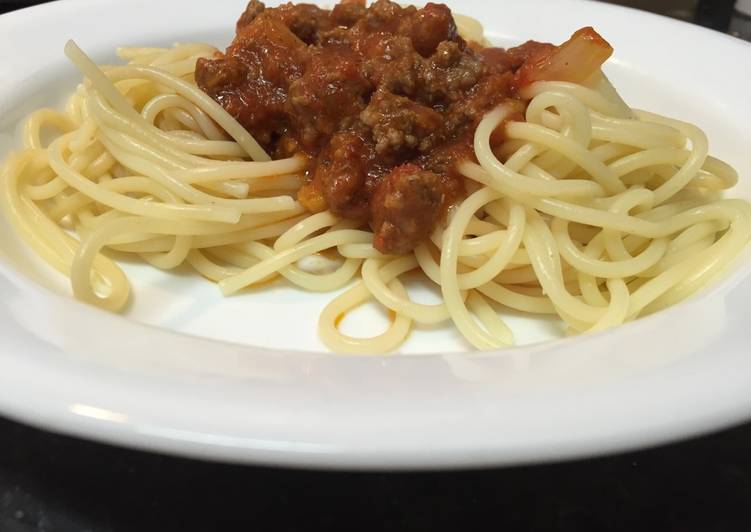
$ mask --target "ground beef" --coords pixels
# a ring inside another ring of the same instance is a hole
[[[457,28],[449,8],[442,4],[429,3],[422,9],[416,11],[410,19],[405,20],[405,28],[404,33],[410,36],[415,50],[424,57],[430,57],[442,42],[454,41],[458,38]]]
[[[410,252],[415,244],[427,238],[441,216],[447,200],[441,177],[433,172],[424,170],[415,164],[409,163],[393,169],[380,181],[375,191],[371,204],[371,216],[374,233],[374,245],[377,249],[388,250],[389,253],[400,254]]]
[[[197,63],[196,79],[199,86],[235,117],[274,156],[281,157],[300,152],[309,157],[308,181],[299,192],[299,200],[312,211],[329,209],[335,214],[369,223],[375,232],[374,246],[385,253],[406,253],[427,236],[442,219],[449,205],[464,195],[463,180],[456,171],[456,161],[472,157],[472,131],[486,112],[513,95],[513,74],[526,59],[544,51],[544,45],[534,43],[509,51],[465,42],[458,34],[451,12],[445,5],[429,3],[424,8],[402,7],[389,0],[378,0],[366,8],[364,0],[346,0],[329,11],[307,4],[286,4],[276,8],[266,8],[257,0],[252,0],[237,24],[237,37],[224,54]]]
[[[242,29],[250,24],[259,14],[265,10],[265,5],[258,0],[250,0],[249,4],[244,12],[241,16],[236,25],[236,31],[239,33]]]
[[[310,188],[319,189],[327,207],[339,215],[355,219],[368,219],[370,201],[373,191],[379,180],[376,178],[382,171],[378,165],[372,144],[368,141],[366,131],[353,129],[337,133],[319,157],[315,169],[313,180],[318,186]]]
[[[331,14],[331,18],[335,25],[350,28],[358,21],[365,16],[366,12],[365,0],[344,0],[333,8]]]
[[[318,42],[320,33],[333,29],[335,25],[330,16],[330,12],[322,9],[315,5],[309,4],[293,4],[289,3],[273,9],[273,15],[278,18],[299,38],[304,42],[308,44],[312,44]]]
[[[431,105],[443,105],[464,99],[468,91],[472,89],[479,80],[488,75],[481,59],[463,49],[463,43],[449,42],[442,42],[438,47],[434,55],[424,62],[419,77],[419,99]]]
[[[420,72],[423,67],[423,60],[414,50],[411,40],[405,36],[396,35],[382,36],[376,34],[371,37],[367,37],[358,42],[358,52],[364,56],[363,73],[374,87],[383,88],[395,94],[413,97],[417,94],[419,87]]]
[[[313,52],[308,67],[303,75],[290,85],[289,92],[290,117],[296,129],[302,146],[309,150],[314,150],[319,144],[324,143],[336,132],[340,130],[344,122],[357,116],[365,107],[371,90],[370,85],[361,73],[361,58],[346,46],[331,46],[324,50],[318,49]]]
[[[407,155],[415,151],[426,152],[434,145],[434,136],[443,126],[443,116],[431,108],[402,96],[395,95],[385,90],[379,90],[371,99],[370,104],[360,115],[361,121],[371,129],[376,153],[380,156],[396,161],[400,156]]]

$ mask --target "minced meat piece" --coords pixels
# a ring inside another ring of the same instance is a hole
[[[419,74],[419,98],[430,105],[444,104],[460,100],[465,97],[468,90],[472,89],[475,85],[486,73],[481,59],[473,53],[468,53],[462,43],[444,41],[439,44],[435,52],[424,64]]]
[[[274,16],[283,22],[299,39],[308,44],[312,44],[318,41],[320,33],[333,29],[335,25],[330,16],[329,12],[318,7],[312,4],[296,4],[288,3],[270,10]]]
[[[305,73],[291,84],[289,90],[289,113],[297,130],[302,147],[315,148],[320,141],[329,139],[339,129],[343,121],[356,117],[365,107],[371,88],[367,80],[362,76],[360,66],[360,57],[347,47],[339,46],[316,51],[312,56]]]
[[[372,182],[368,178],[374,156],[372,147],[361,132],[350,130],[335,134],[326,149],[320,156],[315,169],[314,181],[320,185],[322,196],[330,210],[336,215],[356,219],[367,219]]]
[[[359,49],[364,58],[363,70],[364,74],[374,87],[381,87],[395,94],[414,97],[419,89],[420,72],[423,67],[423,59],[414,49],[412,42],[408,37],[395,35],[383,36],[376,35],[370,38],[366,38],[359,42]]]
[[[431,108],[427,107],[405,97],[392,94],[386,91],[379,90],[372,98],[367,108],[360,114],[360,118],[363,123],[371,128],[376,153],[381,156],[394,156],[416,150],[423,152],[428,151],[434,143],[431,138],[442,127],[443,119],[441,114]]]
[[[357,22],[365,16],[366,12],[366,7],[365,0],[344,0],[333,8],[331,15],[332,21],[338,26],[342,26],[346,28],[350,28]]]
[[[250,0],[249,4],[244,12],[241,16],[236,25],[236,29],[239,34],[241,29],[247,26],[261,13],[265,10],[265,5],[258,0]]]
[[[446,197],[441,177],[433,172],[423,170],[415,164],[406,164],[395,168],[381,180],[375,192],[371,206],[371,223],[374,233],[373,245],[378,250],[385,253],[400,254],[409,252],[421,241],[428,237],[442,215]]]
[[[416,51],[424,57],[430,57],[442,42],[456,41],[458,35],[456,25],[449,8],[442,4],[429,3],[423,8],[418,10],[414,15],[403,22],[403,27],[399,29],[401,33],[409,35]]]

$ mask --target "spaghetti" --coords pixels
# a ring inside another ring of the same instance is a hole
[[[192,43],[169,49],[125,48],[118,51],[126,66],[98,67],[71,41],[65,53],[86,77],[62,112],[45,109],[33,113],[26,125],[23,150],[9,157],[0,180],[3,210],[24,240],[48,263],[70,279],[75,297],[114,312],[123,308],[130,296],[130,282],[106,250],[136,255],[158,268],[171,269],[186,262],[228,296],[281,276],[300,289],[329,292],[344,289],[320,314],[319,338],[333,351],[364,354],[393,351],[406,340],[414,324],[453,323],[470,344],[481,350],[513,345],[513,333],[500,317],[496,305],[527,313],[558,315],[573,332],[600,331],[682,301],[720,274],[751,238],[751,207],[745,201],[720,197],[738,181],[734,169],[709,155],[706,135],[693,125],[627,107],[602,75],[585,85],[541,80],[524,87],[521,96],[529,102],[523,122],[514,120],[514,104],[503,104],[485,116],[474,134],[475,162],[467,159],[458,166],[470,194],[453,208],[446,223],[408,255],[387,256],[373,248],[373,234],[354,221],[341,219],[326,211],[311,215],[294,199],[304,180],[305,160],[295,156],[275,161],[222,107],[195,86],[195,61],[215,55],[215,48]],[[388,329],[374,338],[349,338],[338,329],[342,316],[371,299],[392,311]],[[444,301],[433,306],[412,301],[400,277],[415,270],[440,287]],[[505,127],[505,143],[493,149],[490,136],[500,127]],[[324,269],[308,267],[310,258],[324,253],[329,258]],[[481,31],[473,21],[462,19],[460,25],[481,40]],[[49,128],[58,133],[49,145],[43,141]]]

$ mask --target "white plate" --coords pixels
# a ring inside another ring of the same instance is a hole
[[[216,288],[194,276],[166,275],[142,266],[128,265],[136,295],[126,317],[111,315],[71,300],[67,283],[27,251],[3,220],[0,226],[0,412],[51,429],[119,444],[211,459],[324,467],[407,468],[519,463],[582,456],[653,444],[726,426],[751,416],[751,288],[749,252],[725,282],[678,307],[603,334],[530,345],[495,353],[454,353],[467,349],[451,331],[420,331],[404,351],[433,355],[350,358],[324,353],[314,334],[318,310],[329,299],[282,288],[222,300]],[[737,167],[745,180],[735,193],[751,198],[751,69],[751,44],[668,19],[618,7],[584,1],[464,0],[454,6],[483,21],[492,40],[503,45],[530,39],[560,42],[581,26],[594,25],[617,49],[606,70],[625,98],[635,106],[694,121],[708,132],[714,153]],[[202,40],[225,46],[245,0],[206,3],[186,0],[65,0],[0,17],[0,156],[18,144],[17,130],[22,118],[37,106],[58,104],[80,78],[61,53],[64,42],[72,36],[99,61],[113,60],[115,47]],[[525,344],[548,338],[556,331],[550,324],[516,318],[513,324]]]

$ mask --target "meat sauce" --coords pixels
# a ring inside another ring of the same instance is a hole
[[[267,8],[257,0],[252,0],[237,23],[237,37],[224,54],[197,62],[196,83],[242,124],[275,159],[301,153],[309,158],[307,181],[298,194],[300,202],[313,212],[329,209],[337,215],[371,224],[376,249],[389,254],[407,253],[428,236],[444,217],[449,206],[465,196],[463,179],[456,171],[456,161],[473,157],[473,131],[485,113],[514,95],[516,75],[533,56],[539,62],[555,46],[531,42],[514,49],[487,48],[459,37],[450,9],[444,5],[431,3],[422,8],[402,7],[388,0],[378,0],[367,9],[363,0],[344,0],[330,11],[304,4]]]

